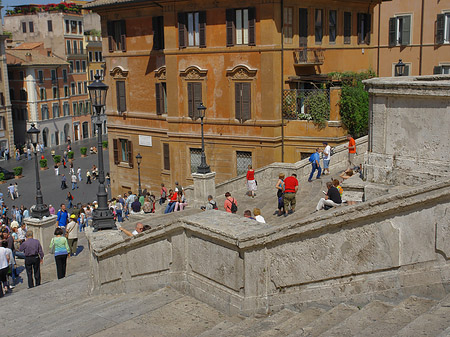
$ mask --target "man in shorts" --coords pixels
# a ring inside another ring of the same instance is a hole
[[[296,202],[296,194],[298,190],[298,183],[297,176],[294,172],[290,177],[285,178],[284,183],[285,187],[284,196],[284,209],[285,211],[284,216],[287,218],[288,214],[292,214],[295,210]],[[290,210],[289,208],[290,205]]]
[[[323,151],[323,175],[328,175],[330,174],[329,167],[331,156],[331,149],[330,144],[329,146],[327,142],[323,142],[323,144],[325,147]]]

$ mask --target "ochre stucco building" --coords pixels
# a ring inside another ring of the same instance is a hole
[[[326,140],[333,145],[345,140],[345,131],[340,125],[338,108],[339,90],[327,87],[328,73],[338,71],[361,71],[373,69],[372,29],[373,7],[381,1],[229,1],[171,1],[95,0],[84,6],[100,14],[102,23],[103,53],[106,63],[105,81],[110,87],[106,107],[113,195],[132,189],[137,190],[137,168],[135,157],[139,152],[142,156],[141,172],[143,187],[156,192],[160,183],[172,183],[177,180],[184,185],[192,184],[191,172],[195,172],[200,160],[201,139],[200,124],[196,108],[201,101],[207,107],[204,129],[207,162],[217,174],[216,181],[220,182],[245,172],[248,163],[257,168],[276,161],[295,162],[311,153]],[[308,110],[300,93],[309,93],[318,89],[329,99],[330,107],[328,121],[323,129],[302,118],[308,118]],[[291,97],[288,90],[299,89]]]

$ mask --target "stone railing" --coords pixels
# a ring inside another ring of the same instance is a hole
[[[202,212],[175,219],[171,222],[160,223],[150,230],[134,237],[124,239],[119,231],[87,232],[91,254],[91,293],[114,293],[146,291],[171,286],[229,314],[267,313],[291,304],[304,305],[311,303],[334,304],[343,300],[360,304],[379,298],[408,296],[412,294],[440,298],[445,296],[450,279],[450,236],[448,211],[450,207],[450,182],[425,186],[353,206],[339,208],[275,226],[257,223],[233,214],[216,211]]]

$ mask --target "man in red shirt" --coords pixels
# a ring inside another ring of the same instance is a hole
[[[285,187],[284,200],[284,211],[285,209],[284,217],[288,216],[288,214],[292,214],[295,210],[296,202],[296,194],[298,190],[298,183],[297,176],[294,172],[292,175],[286,178],[285,177],[284,183]],[[290,204],[290,209],[288,212],[289,206]]]
[[[358,165],[355,165],[354,160],[356,153],[356,145],[355,141],[350,134],[347,135],[347,139],[349,142],[348,147],[347,147],[349,151],[348,154],[348,168],[354,169],[353,168]]]

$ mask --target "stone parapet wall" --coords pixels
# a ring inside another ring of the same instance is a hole
[[[125,240],[119,232],[108,231],[88,234],[91,252],[91,293],[114,293],[142,291],[171,286],[230,314],[266,313],[286,305],[307,305],[312,302],[327,304],[336,303],[342,300],[364,303],[377,298],[402,298],[413,294],[439,298],[446,294],[450,280],[450,217],[450,182],[427,185],[367,202],[276,226],[258,223],[229,213],[212,211],[193,214],[160,224],[149,231]]]

